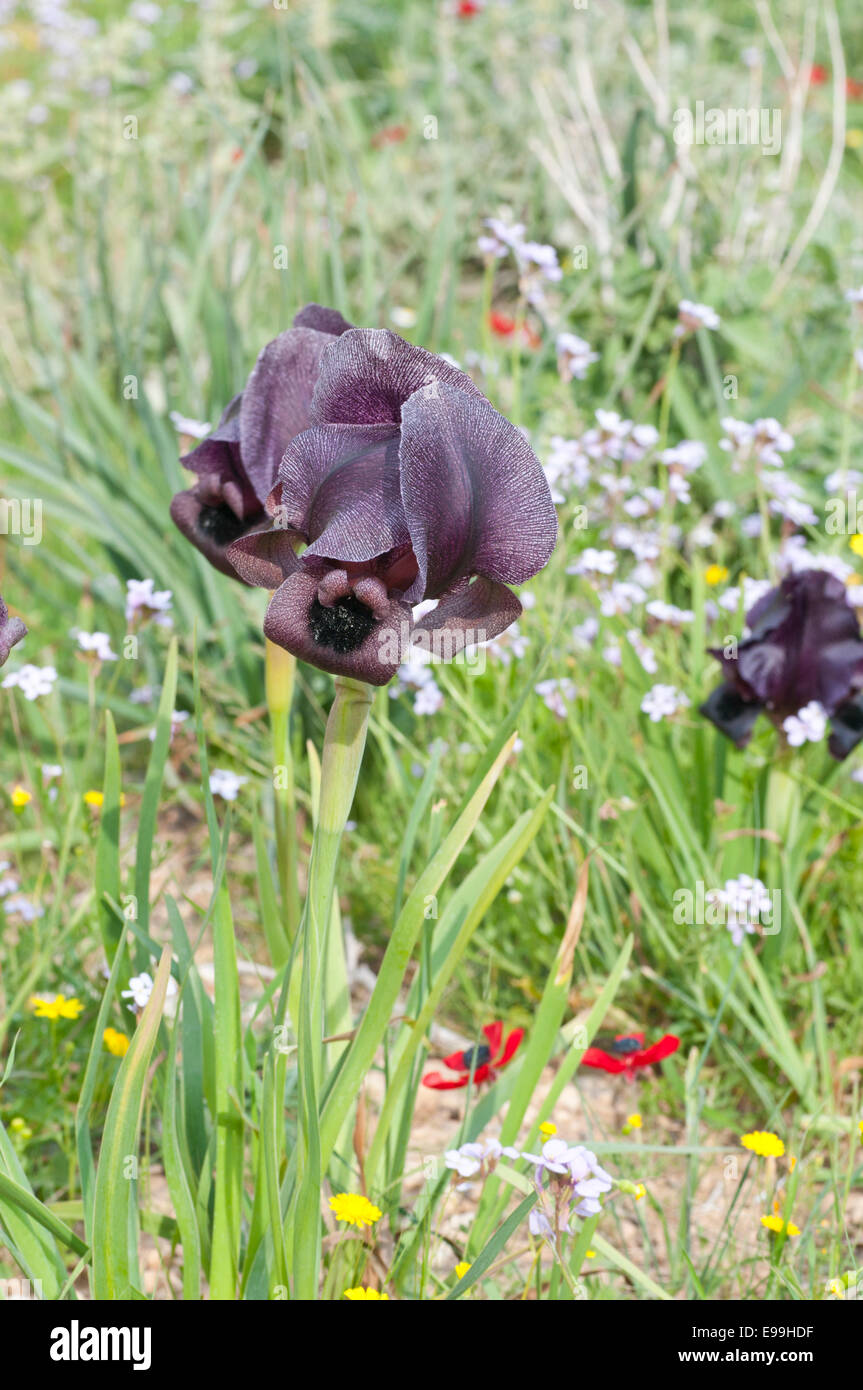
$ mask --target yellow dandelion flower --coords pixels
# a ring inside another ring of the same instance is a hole
[[[591,1259],[596,1258],[596,1251],[589,1248],[586,1252],[586,1258]]]
[[[36,1017],[56,1020],[60,1018],[71,1019],[77,1018],[84,1009],[83,1003],[76,998],[68,998],[62,994],[58,994],[52,999],[40,996],[32,996],[29,1001],[29,1005],[33,1010]]]
[[[126,1034],[111,1027],[104,1029],[103,1040],[107,1049],[113,1056],[122,1057],[126,1054],[130,1045],[130,1040]]]
[[[781,1157],[785,1154],[784,1142],[775,1134],[768,1131],[754,1131],[741,1136],[740,1142],[743,1147],[762,1157]]]
[[[646,1187],[641,1182],[635,1186],[637,1187],[634,1193],[635,1200],[639,1200],[646,1196]]]
[[[389,1301],[388,1295],[384,1292],[380,1292],[372,1288],[366,1288],[361,1286],[345,1290],[344,1297],[351,1301]]]
[[[863,1118],[858,1123],[858,1129],[861,1140],[863,1143]]]
[[[554,1137],[557,1133],[557,1127],[552,1121],[547,1121],[540,1124],[539,1129],[540,1133],[544,1135],[547,1139]]]
[[[360,1194],[344,1193],[330,1197],[329,1205],[337,1220],[362,1228],[366,1226],[370,1227],[382,1217],[382,1211],[371,1203],[366,1197]]]
[[[800,1234],[800,1230],[792,1221],[784,1222],[781,1216],[777,1215],[766,1215],[761,1217],[761,1225],[775,1234],[780,1234],[784,1232],[787,1236],[796,1236]]]
[[[628,1117],[626,1123],[629,1129],[641,1129],[643,1124],[642,1118],[639,1113],[634,1113]]]
[[[863,534],[858,533],[852,536],[849,541],[849,548],[858,556],[863,557]]]
[[[83,794],[83,801],[89,806],[95,809],[101,809],[104,803],[104,795],[99,789],[91,789]],[[124,794],[120,795],[120,805],[124,807],[126,798]]]
[[[471,1268],[471,1263],[464,1261],[460,1261],[455,1267],[455,1274],[458,1280],[463,1278]]]
[[[11,792],[10,796],[13,807],[16,811],[21,810],[28,805],[32,799],[32,795],[22,785],[16,785]]]
[[[726,581],[729,576],[729,572],[728,568],[722,565],[713,563],[706,568],[704,577],[706,583],[710,586],[715,586]]]

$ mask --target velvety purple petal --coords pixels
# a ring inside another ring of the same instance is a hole
[[[811,701],[819,701],[830,714],[863,684],[863,647],[857,615],[848,601],[844,585],[826,571],[806,570],[790,576],[754,606],[747,618],[753,634],[740,644],[737,657],[738,680],[773,710],[791,714]]]
[[[13,646],[22,640],[27,632],[27,628],[20,618],[9,616],[8,609],[0,594],[0,667],[6,662]]]
[[[232,476],[240,463],[239,430],[242,393],[234,396],[225,408],[215,429],[193,450],[179,460],[183,466],[201,476],[213,474],[220,476]]]
[[[271,589],[277,589],[286,578],[298,568],[300,563],[295,547],[303,539],[297,532],[271,526],[251,533],[237,540],[228,547],[225,558],[242,580],[249,585]]]
[[[847,701],[834,710],[831,720],[831,731],[828,743],[829,752],[837,760],[844,760],[863,738],[863,695]]]
[[[731,684],[721,684],[711,694],[700,708],[700,713],[712,721],[720,731],[733,741],[739,747],[743,747],[750,739],[754,725],[763,708],[759,701],[746,701]]]
[[[242,396],[237,395],[227,406],[216,428],[197,448],[181,459],[181,464],[197,475],[195,487],[175,496],[170,507],[171,516],[181,533],[196,546],[215,567],[225,574],[236,577],[224,554],[227,545],[264,520],[261,504],[244,470],[240,454],[239,433]]]
[[[273,596],[266,614],[263,631],[268,638],[302,660],[332,674],[346,676],[375,685],[384,685],[392,678],[401,662],[411,624],[411,608],[400,601],[388,599],[383,586],[373,579],[364,580],[352,591],[339,598],[333,597],[333,584],[325,594],[327,605],[322,604],[319,597],[320,578],[301,569],[286,579]],[[343,589],[349,589],[343,570],[341,574]]]
[[[439,382],[414,394],[405,404],[402,412],[401,481],[404,510],[421,574],[408,597],[439,597],[466,575],[477,574],[505,583],[520,583],[537,573],[548,561],[557,539],[557,518],[544,472],[524,436],[479,394],[470,396]]]
[[[446,596],[416,624],[413,641],[443,661],[450,660],[465,647],[488,641],[497,636],[519,618],[523,609],[516,595],[503,584],[478,576],[469,584],[464,584],[455,592]]]
[[[324,350],[336,340],[330,335],[305,327],[288,329],[262,350],[243,393],[240,414],[240,447],[246,472],[260,501],[266,500],[277,478],[280,461],[290,441],[311,423],[310,412],[312,396]]]
[[[398,434],[391,426],[332,425],[311,427],[295,438],[287,450],[280,469],[281,492],[276,511],[280,524],[301,531],[310,543],[306,553],[349,562],[364,562],[410,542],[402,506],[399,477]]]
[[[313,415],[316,422],[356,424],[399,423],[402,405],[420,388],[436,381],[448,384],[472,396],[480,397],[481,393],[468,376],[438,356],[407,342],[389,330],[355,329],[342,335],[325,353],[314,394]]]
[[[228,503],[215,498],[208,502],[202,499],[202,493],[207,494],[206,482],[202,480],[194,489],[175,495],[170,505],[170,517],[184,536],[195,545],[212,565],[228,576],[236,578],[236,573],[226,555],[226,547],[248,532],[250,527],[261,523],[265,519],[258,503],[256,513],[246,519],[239,517]]]
[[[316,303],[309,303],[294,316],[293,327],[304,327],[335,336],[339,336],[354,326],[343,317],[339,311],[322,306]]]

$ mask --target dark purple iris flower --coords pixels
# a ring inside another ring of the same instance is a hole
[[[818,702],[831,719],[830,753],[838,760],[844,759],[863,737],[863,645],[858,618],[847,598],[844,584],[825,571],[810,569],[792,574],[755,604],[746,617],[750,635],[740,642],[736,658],[726,656],[721,649],[710,649],[722,665],[726,679],[700,709],[740,748],[749,741],[756,718],[763,710],[777,726],[811,702]]]
[[[12,647],[22,640],[28,631],[21,618],[10,618],[7,607],[0,594],[0,668],[4,665],[10,654]]]
[[[234,578],[238,577],[225,555],[227,545],[250,531],[271,524],[263,506],[276,481],[279,463],[288,441],[309,425],[311,400],[323,352],[336,337],[351,327],[338,312],[312,303],[296,314],[294,325],[263,349],[244,390],[228,404],[215,430],[180,462],[199,477],[194,487],[173,497],[170,510],[174,523],[216,568]]]
[[[546,564],[556,543],[557,518],[541,466],[521,433],[493,408],[467,375],[442,358],[410,344],[389,331],[353,329],[340,335],[322,354],[308,428],[287,438],[276,485],[267,504],[274,525],[234,541],[227,559],[246,582],[276,590],[264,621],[264,634],[296,656],[324,670],[380,685],[392,678],[412,640],[447,658],[467,645],[495,637],[519,617],[522,605],[507,585],[528,580]],[[439,602],[414,625],[411,607],[425,599]]]

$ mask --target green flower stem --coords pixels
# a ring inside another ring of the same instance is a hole
[[[672,390],[681,352],[682,339],[678,337],[674,339],[669,355],[669,359],[663,384],[658,431],[659,435],[658,450],[664,450],[668,445],[668,439]]]
[[[800,808],[800,784],[790,773],[790,757],[787,753],[784,757],[780,756],[771,766],[768,776],[765,809],[765,828],[774,832],[782,842],[782,851],[789,852],[795,840]]]
[[[762,877],[770,893],[779,890],[784,896],[795,891],[795,845],[798,839],[801,809],[801,785],[791,773],[794,757],[792,750],[787,749],[777,757],[769,770],[765,800],[764,823],[765,829],[774,833],[779,842],[766,841],[762,863]],[[771,924],[775,933],[766,937],[764,961],[765,968],[784,954],[791,925],[786,912],[782,912],[779,922]],[[791,900],[786,897],[785,908],[789,906]]]
[[[275,795],[275,824],[277,867],[285,926],[289,941],[295,938],[300,916],[300,902],[298,882],[294,767],[290,736],[290,716],[295,681],[296,659],[289,653],[267,639],[265,681],[267,705],[270,715]]]
[[[332,921],[337,861],[344,828],[353,802],[366,740],[373,693],[369,685],[338,676],[335,682],[335,697],[328,720],[322,757],[320,798],[309,870],[308,894],[303,923],[304,968],[308,966],[315,1016],[323,1027],[322,1004],[324,976],[328,954],[329,925]]]
[[[339,847],[356,789],[372,703],[372,691],[367,684],[336,677],[335,694],[326,729],[321,770],[320,795],[309,870],[309,884],[302,924],[302,981],[299,1008],[293,1016],[298,1030],[297,1058],[299,1093],[297,1159],[298,1191],[293,1228],[293,1250],[294,1298],[306,1301],[317,1299],[320,1262],[320,1189],[327,1161],[322,1158],[319,1123],[319,1100],[323,1068],[324,1007],[323,1002]]]
[[[681,352],[682,338],[674,338],[671,348],[663,384],[658,431],[657,455],[668,447],[668,440],[672,391]],[[660,527],[663,540],[662,557],[661,561],[663,588],[666,598],[670,597],[669,586],[668,560],[671,554],[669,540],[675,504],[675,498],[668,487],[664,495],[660,516]]]
[[[391,933],[385,954],[380,966],[376,985],[322,1114],[319,1132],[321,1159],[324,1165],[329,1161],[341,1130],[345,1109],[360,1089],[388,1027],[410,961],[425,920],[425,908],[430,896],[435,895],[476,827],[483,809],[511,753],[516,737],[514,732],[500,750],[453,826],[433,855],[404,904]]]

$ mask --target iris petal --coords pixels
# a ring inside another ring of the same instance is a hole
[[[533,576],[550,558],[557,536],[557,518],[543,470],[523,435],[478,394],[468,395],[440,382],[414,393],[402,408],[401,481],[404,510],[421,574],[409,597],[437,598],[471,573],[504,583],[519,583]]]
[[[700,708],[700,713],[713,722],[719,730],[729,738],[739,747],[743,747],[750,739],[754,725],[763,708],[759,701],[753,700],[746,701],[731,684],[722,684],[715,689]]]
[[[517,620],[522,611],[521,603],[515,594],[504,585],[478,576],[471,583],[460,586],[457,591],[443,598],[434,609],[422,617],[416,625],[416,633],[429,634],[429,646],[436,656],[445,660],[451,659],[466,647],[491,640]]]
[[[180,459],[182,465],[202,478],[214,476],[226,484],[232,480],[241,487],[244,477],[240,456],[240,415],[242,393],[234,397],[225,408],[215,429],[192,451]]]
[[[355,330],[342,335],[325,353],[314,394],[313,415],[317,423],[373,424],[384,423],[398,424],[404,403],[420,388],[436,381],[447,383],[470,395],[482,397],[469,376],[442,358],[413,345],[388,330]]]
[[[375,612],[352,594],[330,606],[330,620],[323,616],[327,611],[318,598],[320,575],[306,570],[302,556],[299,568],[282,583],[271,600],[264,622],[264,635],[300,659],[332,674],[345,676],[375,685],[384,685],[393,677],[401,662],[405,635],[410,630],[411,609],[397,599],[388,600]],[[343,624],[338,622],[339,613],[332,614],[340,602],[346,605]],[[364,610],[364,614],[347,610],[348,602]]]
[[[835,710],[831,719],[831,732],[828,744],[829,751],[834,758],[841,761],[852,751],[863,738],[863,695],[858,695],[856,698],[846,701]]]
[[[410,542],[400,495],[398,463],[398,436],[391,426],[332,425],[312,427],[296,437],[286,451],[280,470],[281,493],[277,510],[281,523],[302,532],[310,543],[307,554],[360,564]]]
[[[21,619],[16,617],[10,618],[7,606],[0,594],[0,667],[6,662],[13,646],[23,639],[27,632],[27,628]]]
[[[249,585],[275,590],[292,573],[301,566],[295,547],[302,539],[296,531],[271,527],[250,534],[237,540],[227,548],[227,559],[239,576]]]
[[[310,328],[300,327],[287,330],[265,347],[259,356],[242,396],[240,415],[240,446],[246,472],[262,504],[271,491],[283,453],[291,440],[311,423],[310,413],[312,396],[322,357],[326,348],[336,341],[332,336]]]
[[[811,701],[819,701],[830,714],[850,695],[855,682],[863,680],[863,649],[858,618],[848,601],[844,584],[824,570],[804,570],[785,579],[779,589],[772,591],[753,607],[747,619],[753,634],[739,647],[739,676],[761,701],[782,713],[794,713]]]
[[[345,319],[339,311],[322,306],[313,302],[308,304],[296,314],[293,320],[293,327],[302,327],[311,329],[334,336],[338,336],[354,327],[351,323]]]

